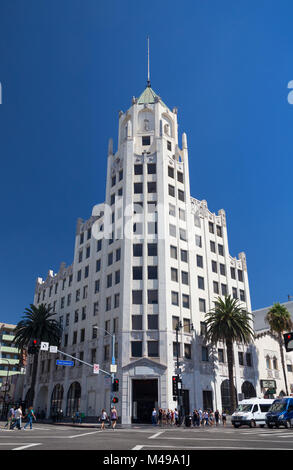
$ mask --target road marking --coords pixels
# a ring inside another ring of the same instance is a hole
[[[203,449],[207,450],[210,449],[221,450],[225,449],[230,450],[268,450],[266,447],[250,447],[242,446],[244,447],[228,446],[224,446],[219,447],[213,446],[179,446],[181,447],[168,446],[145,445],[140,447],[148,447],[152,449],[154,448],[165,449],[170,449],[170,448],[175,450],[190,449]],[[270,446],[269,450],[290,450],[292,451],[292,448],[280,448],[282,447],[275,448],[271,448]]]
[[[80,434],[69,436],[65,436],[70,439],[70,438],[74,439],[73,438],[86,436],[89,435],[98,433],[102,433],[104,431],[93,431],[95,432],[91,432]]]
[[[159,432],[149,437],[148,439],[154,439],[158,437],[160,435],[164,433],[164,431],[160,431],[162,432]]]
[[[145,446],[142,445],[137,445],[131,450],[140,450]]]
[[[32,447],[37,446],[42,444],[40,443],[33,443],[31,444],[23,445],[23,446],[14,448],[11,450],[22,450]]]

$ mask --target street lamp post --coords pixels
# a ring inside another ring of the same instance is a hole
[[[112,365],[114,365],[116,364],[115,351],[115,333],[111,334],[110,332],[103,328],[96,326],[93,327],[93,328],[98,330],[99,329],[104,331],[108,335],[112,337],[112,362],[111,360]],[[110,399],[110,411],[111,413],[112,399],[112,386],[114,382],[115,374],[114,372],[111,372],[111,380]]]
[[[6,398],[7,388],[8,384],[9,370],[10,363],[8,359],[4,358],[1,358],[1,361],[7,361],[8,365],[7,371],[6,382],[4,394],[2,408],[2,414],[1,412],[2,418],[4,415],[4,409]]]

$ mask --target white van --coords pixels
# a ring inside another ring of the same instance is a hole
[[[266,417],[266,413],[268,412],[271,405],[274,401],[273,399],[255,398],[251,398],[240,401],[236,410],[232,415],[231,420],[232,425],[237,428],[243,425],[247,425],[251,427],[255,427],[256,425],[260,425],[260,427],[264,427],[266,423],[265,419]]]

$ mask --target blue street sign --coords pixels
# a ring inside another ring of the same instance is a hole
[[[65,366],[74,366],[74,361],[58,360],[56,360],[56,364],[58,365]]]
[[[115,357],[112,356],[112,365],[115,365]]]

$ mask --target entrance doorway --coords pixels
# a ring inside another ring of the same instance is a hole
[[[151,423],[152,411],[154,407],[158,407],[158,379],[152,379],[148,380],[132,380],[132,395],[133,399],[132,408],[132,423]]]

